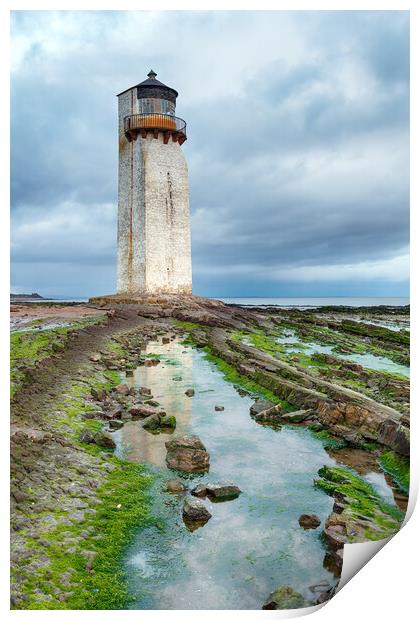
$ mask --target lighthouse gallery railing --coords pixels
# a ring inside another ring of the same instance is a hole
[[[155,113],[157,114],[137,114],[126,116],[124,119],[124,132],[129,133],[134,131],[149,130],[155,130],[173,133],[177,133],[182,134],[186,139],[186,123],[183,119],[170,115]]]

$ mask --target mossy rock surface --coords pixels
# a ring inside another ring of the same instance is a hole
[[[320,477],[314,481],[315,486],[342,503],[343,509],[340,515],[347,542],[362,542],[366,540],[379,540],[390,536],[399,530],[405,514],[397,506],[387,503],[370,484],[350,468],[323,466],[318,473]]]

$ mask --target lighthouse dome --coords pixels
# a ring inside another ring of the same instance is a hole
[[[147,98],[152,98],[165,99],[171,102],[175,105],[178,92],[174,89],[164,84],[155,78],[157,75],[152,69],[148,75],[147,79],[137,85],[137,95],[138,99]]]

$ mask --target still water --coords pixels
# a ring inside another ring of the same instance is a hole
[[[315,353],[329,354],[341,359],[357,363],[368,369],[390,372],[399,374],[409,378],[410,376],[410,367],[398,363],[384,356],[378,356],[368,353],[357,354],[359,353],[344,354],[335,351],[333,347],[326,345],[322,345],[315,343],[301,342],[296,334],[291,330],[287,330],[283,336],[277,338],[277,342],[285,345],[286,353],[302,352],[309,356]]]
[[[252,398],[241,395],[204,356],[203,352],[184,347],[178,340],[165,345],[150,342],[146,352],[161,355],[161,363],[154,367],[139,367],[127,382],[138,387],[149,387],[168,415],[175,415],[177,420],[176,434],[193,433],[200,437],[210,454],[209,474],[189,476],[184,480],[190,488],[201,481],[231,481],[241,488],[242,494],[232,502],[216,503],[204,500],[213,516],[205,526],[192,532],[185,527],[181,515],[183,498],[169,495],[161,491],[162,481],[177,476],[176,472],[170,472],[165,465],[167,434],[153,435],[143,429],[140,422],[129,422],[115,434],[118,455],[133,461],[150,463],[159,477],[153,493],[153,512],[163,517],[164,529],[153,527],[140,531],[127,553],[125,560],[134,609],[260,609],[270,592],[281,585],[290,585],[310,599],[309,587],[324,580],[335,584],[335,577],[323,567],[325,551],[319,537],[322,526],[315,530],[302,530],[297,521],[303,512],[317,514],[323,522],[331,510],[333,500],[312,484],[321,465],[336,463],[307,429],[295,427],[284,427],[278,431],[257,425],[249,415]],[[195,397],[185,396],[185,389],[195,388]],[[222,405],[225,411],[215,412],[215,405]]]

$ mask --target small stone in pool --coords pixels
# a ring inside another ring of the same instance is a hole
[[[224,411],[224,406],[216,405],[214,409],[216,410],[214,411]]]
[[[182,493],[186,491],[186,487],[185,486],[180,480],[176,479],[170,479],[168,480],[167,480],[164,486],[164,490],[170,493]]]
[[[194,396],[195,392],[194,389],[190,388],[186,390],[185,393],[186,396],[190,397]]]

